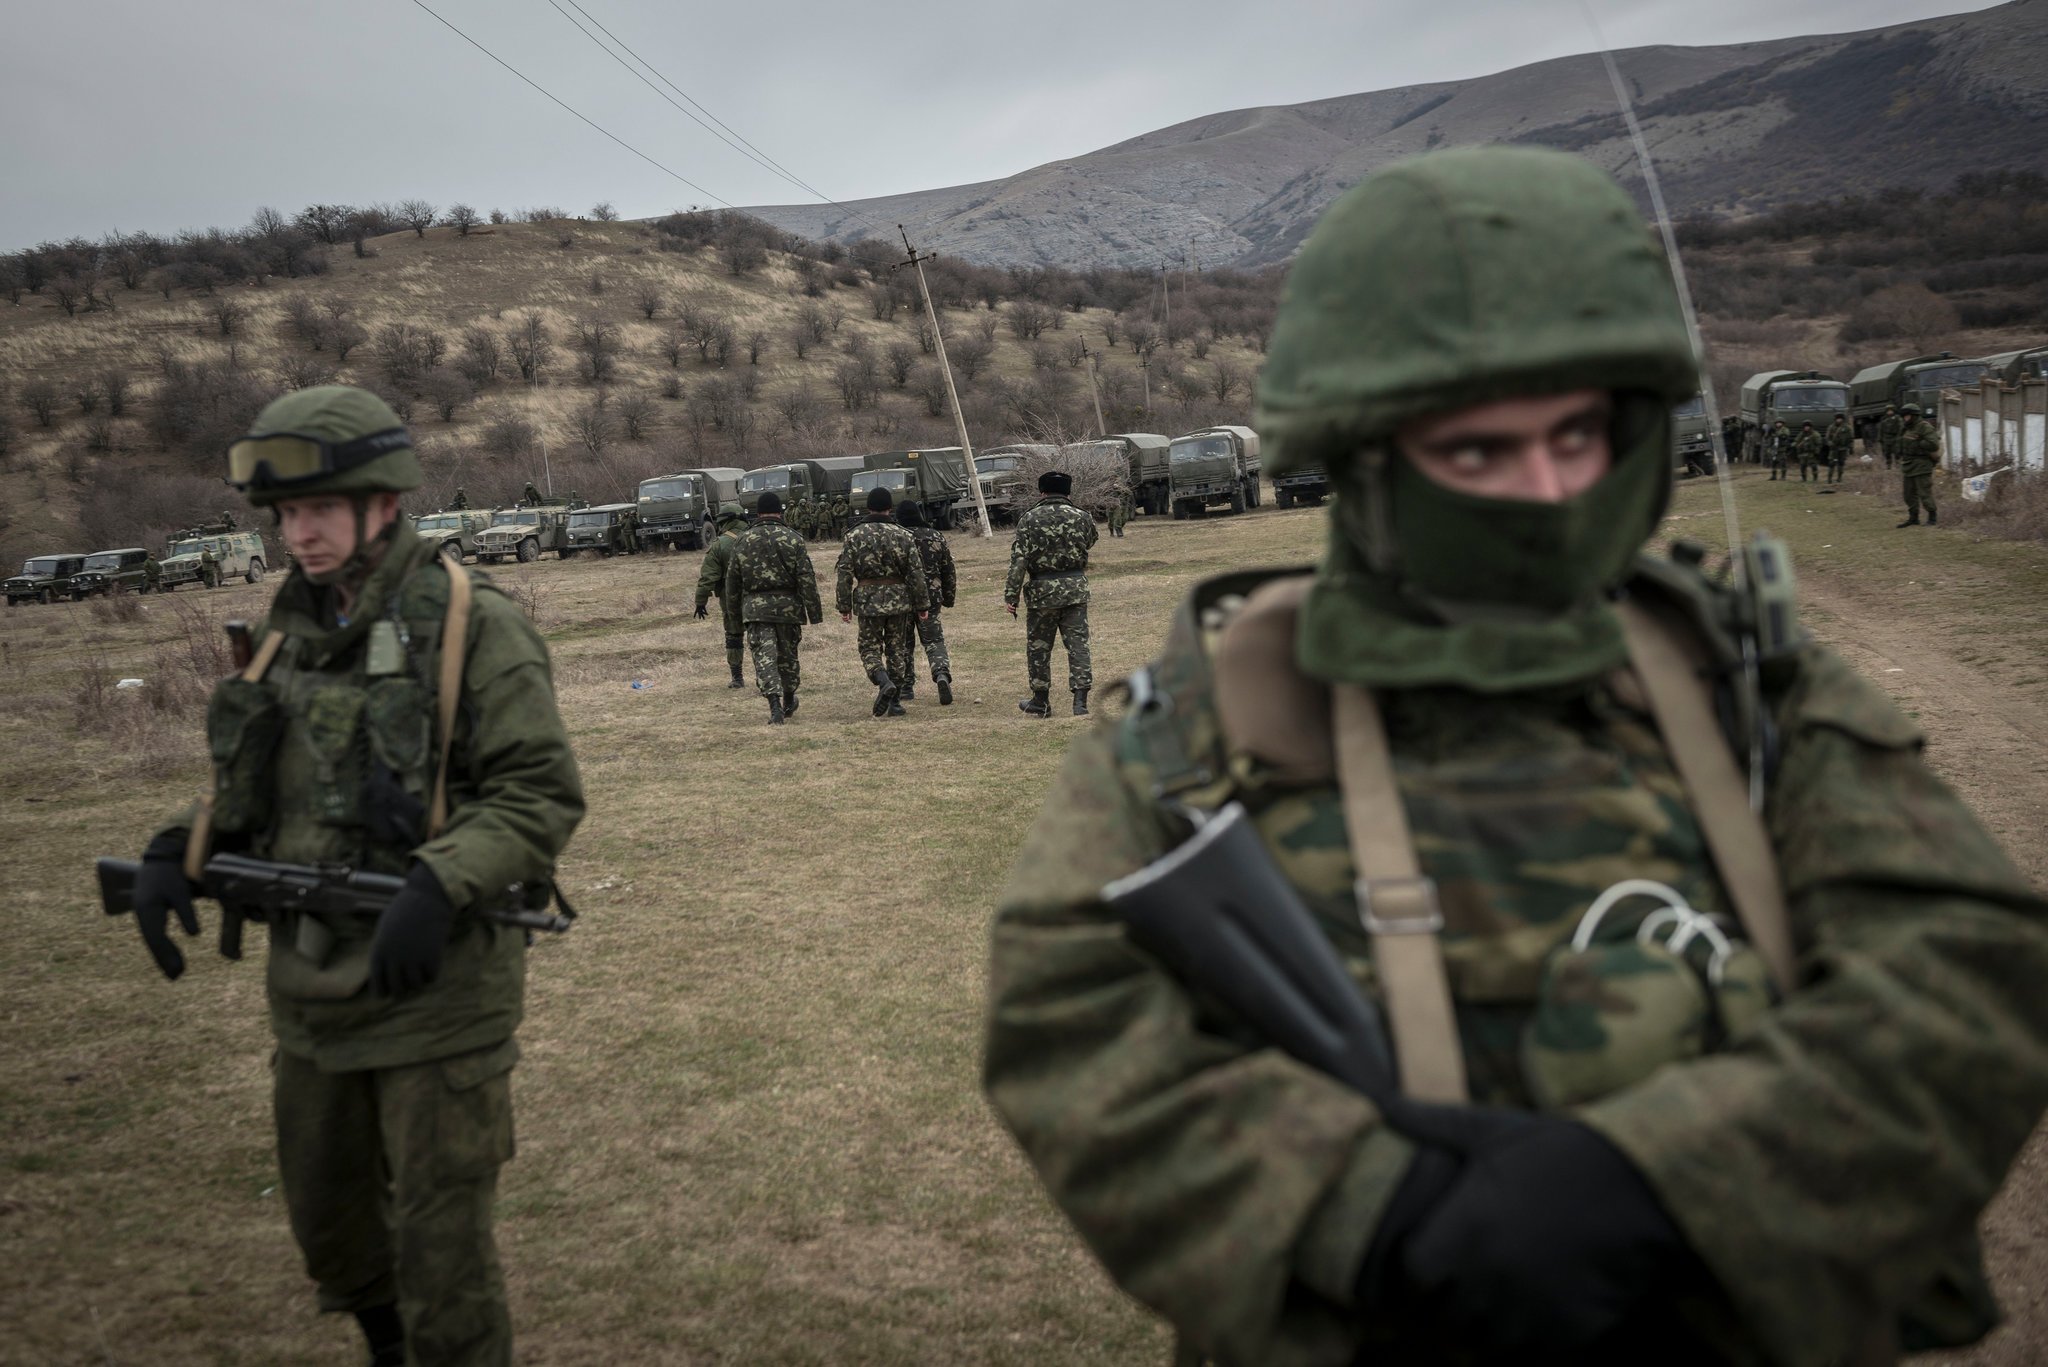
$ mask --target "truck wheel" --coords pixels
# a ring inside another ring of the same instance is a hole
[[[260,582],[263,578],[265,573],[265,567],[261,559],[252,559],[245,574],[245,582],[252,584]]]
[[[1240,485],[1233,494],[1231,505],[1231,511],[1235,514],[1242,514],[1247,510],[1248,500],[1244,487]]]
[[[458,564],[462,559],[462,551],[458,542],[451,540],[443,542],[440,548],[440,553]]]
[[[576,548],[564,547],[558,549],[558,558],[564,560],[572,558],[577,554]],[[522,555],[522,559],[526,558]]]
[[[540,553],[537,540],[533,538],[528,538],[521,541],[518,545],[516,553],[517,560],[521,563],[528,563],[537,559]]]
[[[1172,507],[1172,520],[1185,520],[1188,516],[1188,506],[1183,502],[1176,501]]]
[[[1284,489],[1276,490],[1275,500],[1277,508],[1286,509],[1292,506],[1293,498],[1290,492]]]

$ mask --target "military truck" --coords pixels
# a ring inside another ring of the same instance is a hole
[[[2018,385],[2028,380],[2040,380],[2048,377],[2048,346],[2006,352],[1984,358],[1982,363],[1987,367],[1986,379],[1995,378],[2004,385]]]
[[[1859,371],[1850,382],[1850,411],[1852,427],[1867,443],[1874,444],[1887,407],[1917,402],[1926,412],[1938,411],[1941,390],[1978,384],[1989,367],[1986,361],[1961,359],[1946,351],[1939,354],[1888,362]]]
[[[1776,422],[1783,420],[1796,433],[1803,422],[1812,421],[1816,429],[1826,428],[1835,414],[1848,410],[1850,386],[1817,371],[1797,372],[1783,370],[1756,373],[1741,387],[1739,405],[1744,456],[1755,459],[1760,457],[1764,440]]]
[[[124,592],[148,592],[149,586],[145,565],[150,557],[148,550],[137,547],[96,552],[87,557],[82,568],[71,580],[71,594],[75,601]]]
[[[1166,512],[1170,503],[1170,439],[1157,433],[1118,433],[1105,436],[1095,443],[1083,443],[1084,446],[1112,446],[1125,455],[1128,461],[1128,483],[1136,511],[1157,514]]]
[[[639,548],[637,504],[631,503],[612,503],[572,511],[568,514],[565,543],[560,550],[560,558],[565,559],[584,551],[595,551],[602,557],[636,553]]]
[[[439,543],[442,552],[458,561],[476,553],[476,536],[492,523],[492,512],[482,509],[445,509],[438,512],[422,515],[415,519],[415,529],[422,539]]]
[[[1029,505],[1035,492],[1027,484],[1022,471],[1025,460],[1033,456],[1051,457],[1059,449],[1049,444],[1022,443],[991,447],[977,454],[975,462],[977,482],[981,485],[982,497],[993,522],[1013,523]]]
[[[1675,474],[1710,474],[1715,467],[1714,440],[1703,394],[1696,393],[1692,398],[1677,405],[1672,410],[1672,464]]]
[[[863,456],[845,456],[798,460],[747,472],[739,480],[737,499],[749,516],[756,512],[762,493],[774,491],[787,509],[806,496],[815,502],[848,493],[854,476],[868,467]]]
[[[889,489],[896,503],[915,502],[921,506],[929,526],[944,528],[953,525],[954,510],[966,494],[967,484],[965,453],[959,446],[911,451],[873,453],[863,458],[866,468],[851,477],[847,494],[853,513],[864,513],[869,492],[878,486]]]
[[[70,594],[73,579],[82,570],[87,557],[79,554],[56,554],[33,557],[24,562],[22,573],[4,580],[4,591],[9,608],[30,601],[46,604]]]
[[[222,582],[237,575],[250,583],[260,582],[266,570],[265,551],[260,534],[253,531],[232,529],[228,523],[210,523],[173,533],[168,542],[166,555],[160,563],[162,570],[161,591],[169,592],[182,585],[201,583],[201,551],[210,548],[217,559]]]
[[[537,506],[516,506],[495,510],[490,525],[475,534],[475,552],[480,563],[494,563],[512,556],[522,563],[534,561],[546,550],[556,551],[559,556],[566,544],[566,521],[571,514],[567,505],[548,504]]]
[[[702,467],[641,481],[636,492],[640,543],[643,550],[665,545],[673,549],[703,549],[715,538],[714,518],[720,503],[737,500],[739,483],[746,472],[734,467]]]
[[[1272,480],[1276,505],[1281,508],[1288,508],[1299,502],[1313,506],[1320,505],[1330,492],[1327,473],[1321,463],[1295,468],[1285,474],[1276,474]]]
[[[1237,514],[1258,505],[1261,468],[1258,436],[1251,428],[1239,426],[1219,426],[1173,438],[1169,446],[1169,500],[1175,520],[1204,514],[1209,506],[1227,506]]]

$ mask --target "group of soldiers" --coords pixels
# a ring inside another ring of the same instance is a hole
[[[1803,421],[1797,433],[1792,432],[1784,419],[1777,420],[1763,442],[1764,457],[1772,480],[1789,479],[1788,467],[1797,464],[1801,482],[1814,481],[1839,482],[1845,475],[1846,464],[1853,446],[1854,436],[1845,414],[1837,414],[1824,430],[1817,430],[1811,420]]]
[[[1932,477],[1940,456],[1940,432],[1916,402],[1903,405],[1888,405],[1877,429],[1877,444],[1886,469],[1899,469],[1907,518],[1896,526],[1902,528],[1921,525],[1920,511],[1925,508],[1927,525],[1937,525],[1937,516]],[[1802,482],[1820,480],[1824,471],[1827,484],[1842,481],[1855,437],[1845,414],[1837,414],[1824,430],[1817,430],[1811,421],[1802,422],[1799,432],[1793,433],[1784,419],[1777,420],[1761,445],[1771,480],[1790,479],[1788,465],[1797,464]]]
[[[829,497],[804,495],[784,511],[787,524],[807,541],[838,540],[846,536],[853,517],[852,509],[846,494],[836,493]]]

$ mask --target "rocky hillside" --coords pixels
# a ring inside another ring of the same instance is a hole
[[[855,202],[850,206],[877,223],[905,223],[924,247],[994,265],[1151,266],[1191,249],[1200,266],[1263,264],[1289,256],[1326,203],[1379,165],[1441,145],[1518,141],[1574,150],[1632,179],[1634,157],[1600,58],[1584,54],[1468,80],[1379,91],[1304,104],[1238,110],[1193,120],[1002,180]],[[1788,201],[1890,185],[1944,186],[1961,171],[2048,166],[2048,0],[2014,0],[1994,9],[1866,32],[1714,47],[1649,47],[1617,53],[1677,212],[1740,214]],[[818,239],[853,241],[869,230],[836,206],[782,205],[751,210],[781,226]]]

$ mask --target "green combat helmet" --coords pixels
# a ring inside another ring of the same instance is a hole
[[[736,502],[725,502],[719,505],[715,520],[716,525],[721,529],[733,523],[745,524],[747,515],[742,505]]]
[[[1903,414],[1918,417],[1923,413],[1923,409],[1918,403],[1908,402],[1901,407],[1899,411]]]
[[[317,580],[331,582],[357,574],[366,562],[363,531],[367,498],[371,493],[404,493],[420,487],[423,475],[410,435],[385,401],[362,389],[340,384],[299,389],[270,402],[256,418],[248,435],[230,445],[228,456],[228,482],[243,491],[253,505],[267,508],[282,499],[319,495],[348,495],[356,502],[357,550],[341,568]]]

